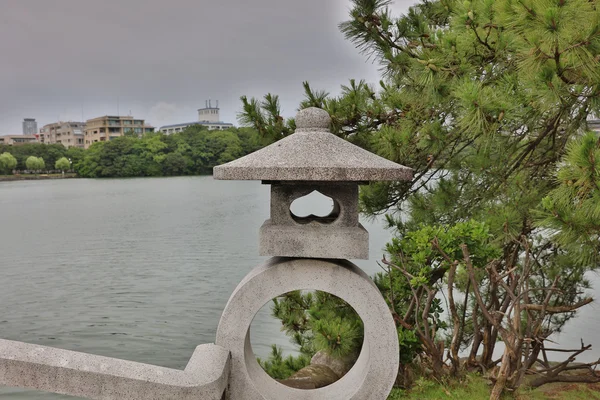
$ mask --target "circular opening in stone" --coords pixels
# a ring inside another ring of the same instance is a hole
[[[290,213],[295,222],[302,224],[306,224],[314,221],[325,224],[329,224],[333,222],[339,217],[340,211],[340,205],[336,200],[319,192],[318,190],[315,190],[304,196],[298,198],[291,203],[290,208]]]
[[[362,349],[364,332],[363,322],[356,311],[345,301],[331,294],[320,291],[293,291],[277,297],[263,306],[254,318],[250,330],[250,344],[259,364],[270,377],[289,387],[308,390],[321,388],[334,383],[346,375],[354,365]]]

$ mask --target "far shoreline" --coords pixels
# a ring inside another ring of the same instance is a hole
[[[135,179],[158,178],[192,177],[200,177],[213,176],[212,173],[189,175],[171,175],[149,176],[126,176],[122,177],[118,176],[108,177],[96,177],[92,178],[79,176],[77,173],[65,173],[64,176],[61,174],[41,174],[37,175],[33,174],[11,175],[0,175],[0,183],[5,182],[30,181],[43,180],[77,179],[107,180],[118,179]]]
[[[11,182],[15,181],[36,180],[61,179],[69,179],[78,178],[78,175],[75,173],[66,173],[64,174],[40,174],[36,175],[34,174],[4,175],[0,175],[0,182]]]

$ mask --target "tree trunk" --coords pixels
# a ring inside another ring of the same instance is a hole
[[[592,375],[557,375],[553,376],[544,376],[535,379],[530,382],[528,386],[534,388],[540,387],[545,384],[556,382],[581,383],[596,383],[600,382],[600,377]]]
[[[493,352],[495,345],[492,339],[492,335],[491,331],[492,327],[486,320],[483,332],[483,350],[481,359],[481,363],[486,369],[490,368],[491,364],[492,364]]]
[[[509,362],[509,355],[508,348],[505,348],[498,375],[490,396],[490,400],[499,400],[504,390],[507,380],[508,376]]]

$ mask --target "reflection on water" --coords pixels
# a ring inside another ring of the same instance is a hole
[[[176,368],[184,368],[196,345],[213,342],[220,314],[237,283],[254,267],[266,258],[257,256],[259,227],[268,216],[269,188],[256,182],[215,181],[210,176],[148,179],[15,182],[0,184],[0,320],[0,337]],[[272,342],[290,349],[288,339],[279,332],[280,323],[270,318],[266,306],[252,325],[253,350],[262,358],[268,355]],[[570,324],[559,339],[566,346],[578,345],[579,337],[600,347],[596,332],[600,327],[594,303],[582,311],[580,318]],[[370,232],[371,260],[356,262],[371,275],[380,269],[374,261],[380,258],[384,244],[391,237],[380,222],[362,222]],[[0,398],[55,399],[63,396],[4,388],[0,392]]]

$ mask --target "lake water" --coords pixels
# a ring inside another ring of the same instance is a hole
[[[258,229],[269,213],[269,187],[256,182],[215,181],[210,177],[181,177],[113,180],[58,180],[0,183],[0,338],[22,341],[176,368],[184,368],[197,344],[214,342],[220,315],[233,289],[252,268],[267,259],[258,255]],[[564,347],[578,347],[580,336],[596,348],[580,360],[596,360],[600,352],[600,317],[595,303],[583,309],[556,340]],[[256,316],[251,333],[254,352],[261,357],[268,355],[272,342],[291,350],[287,338],[279,332],[279,322],[270,318],[268,305]],[[383,245],[392,237],[380,221],[362,221],[370,233],[370,260],[355,262],[370,275],[380,270],[375,261],[381,258]],[[63,396],[0,387],[0,399],[57,399]]]

